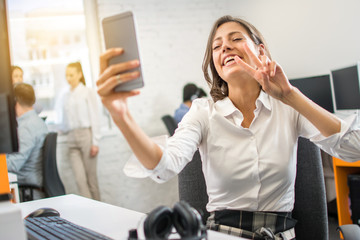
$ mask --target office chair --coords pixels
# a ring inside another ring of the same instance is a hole
[[[43,186],[34,185],[30,184],[23,184],[19,185],[19,189],[21,193],[21,202],[33,200],[33,193],[34,189],[40,190],[44,193],[46,197],[60,196],[65,194],[65,189],[63,184],[60,178],[57,167],[56,153],[57,139],[57,132],[51,132],[47,134],[47,135],[44,141],[43,154]]]
[[[204,177],[202,170],[202,164],[200,154],[198,150],[194,154],[192,161],[188,163],[182,171],[178,175],[178,182],[179,200],[187,202],[201,214],[202,216],[203,223],[206,224],[206,221],[210,214],[206,209],[206,205],[208,201],[208,197],[206,189],[206,185]]]
[[[297,162],[297,174],[295,184],[295,202],[292,214],[293,218],[297,219],[298,221],[295,227],[296,239],[300,240],[305,239],[310,239],[327,240],[329,237],[327,207],[325,185],[322,165],[320,149],[314,144],[307,139],[299,137],[298,141]]]
[[[195,151],[192,161],[188,163],[185,167],[178,175],[178,185],[180,201],[183,201],[191,203],[191,206],[197,210],[202,216],[203,223],[205,224],[209,214],[206,209],[206,204],[208,201],[208,196],[206,190],[206,184],[202,172],[202,166],[201,159],[199,151]],[[167,128],[170,136],[172,136],[177,128],[177,124],[174,118],[170,115],[166,115],[161,118]]]
[[[175,131],[178,126],[174,118],[170,115],[165,115],[161,118],[165,125],[168,131],[170,136],[172,136],[173,135]]]
[[[325,240],[329,239],[327,215],[327,209],[324,180],[321,160],[320,149],[314,144],[308,140],[303,138],[299,138],[298,145],[298,152],[297,175],[295,185],[295,202],[293,212],[293,217],[298,220],[295,230],[297,240],[306,240],[310,239]],[[208,196],[206,192],[206,187],[200,161],[197,163],[190,162],[179,175],[178,181],[179,187],[179,198],[186,201],[195,208],[204,212],[203,221],[205,222],[209,214],[206,210],[206,205],[208,201]],[[342,228],[341,231],[346,231],[346,228]],[[344,240],[352,240],[346,238]]]

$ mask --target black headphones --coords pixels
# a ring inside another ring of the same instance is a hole
[[[149,213],[145,220],[143,225],[145,238],[147,240],[167,240],[172,232],[172,227],[174,226],[177,232],[181,237],[182,240],[198,240],[207,239],[207,233],[206,228],[203,224],[202,219],[198,211],[190,206],[187,202],[182,201],[176,203],[172,209],[168,207],[164,206],[159,206]],[[138,238],[136,229],[129,230],[129,235],[128,240],[137,240]]]

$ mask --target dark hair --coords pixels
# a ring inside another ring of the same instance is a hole
[[[67,66],[67,68],[71,67],[72,68],[76,68],[78,72],[81,72],[82,76],[80,80],[80,81],[83,85],[87,85],[86,84],[83,72],[81,63],[79,62],[72,62],[74,63],[69,63]]]
[[[18,83],[14,85],[14,91],[15,101],[19,103],[19,104],[23,106],[30,107],[34,104],[36,99],[33,87],[29,84],[25,83]]]
[[[23,74],[23,69],[20,67],[16,65],[12,65],[14,66],[11,66],[11,74],[13,74],[13,72],[17,69],[19,69]]]
[[[190,101],[194,100],[194,99],[203,97],[207,96],[207,95],[203,89],[199,88],[194,84],[193,83],[189,83],[185,85],[183,89],[183,102]]]
[[[228,96],[228,86],[226,82],[220,77],[216,70],[213,62],[212,51],[213,51],[212,46],[212,42],[216,32],[219,27],[223,24],[229,22],[235,22],[239,24],[245,28],[252,41],[257,45],[263,44],[265,47],[265,53],[271,60],[271,56],[264,38],[260,32],[251,24],[243,19],[233,17],[228,15],[220,18],[215,22],[209,35],[206,49],[202,67],[205,79],[210,87],[210,94],[215,102],[224,98]],[[212,77],[210,77],[209,71],[210,69]]]

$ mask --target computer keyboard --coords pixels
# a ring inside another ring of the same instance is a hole
[[[24,220],[28,238],[30,240],[40,240],[45,239],[58,240],[56,239],[66,240],[70,239],[79,240],[81,239],[88,240],[92,239],[97,240],[108,240],[112,238],[110,238],[87,228],[80,226],[58,216],[53,216],[49,217],[37,217],[27,218]]]

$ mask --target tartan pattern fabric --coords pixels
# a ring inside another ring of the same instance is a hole
[[[294,227],[296,223],[296,220],[291,218],[291,213],[283,212],[255,212],[231,210],[224,210],[220,211],[216,211],[211,213],[207,221],[207,229],[218,231],[227,234],[235,236],[258,240],[277,239],[275,240],[286,239],[295,239]]]

